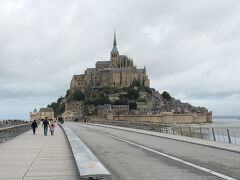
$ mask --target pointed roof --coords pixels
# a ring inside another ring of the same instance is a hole
[[[114,29],[114,34],[113,47],[111,53],[119,53],[117,48],[116,35],[115,31]]]

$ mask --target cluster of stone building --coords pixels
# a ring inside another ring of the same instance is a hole
[[[103,105],[98,105],[97,111],[97,115],[100,117],[107,117],[107,115],[112,114],[129,114],[129,105],[117,105],[105,104]]]
[[[133,64],[133,60],[128,57],[125,55],[120,55],[117,48],[116,37],[114,32],[114,39],[113,46],[112,50],[110,54],[110,60],[108,61],[97,61],[95,67],[96,68],[87,68],[87,70],[85,70],[85,74],[78,75],[74,75],[71,81],[70,88],[70,90],[76,89],[74,88],[80,89],[83,91],[88,87],[92,88],[107,87],[116,87],[120,88],[125,87],[129,87],[132,83],[134,80],[138,80],[141,84],[148,87],[150,86],[150,82],[148,77],[146,74],[146,68],[141,69],[137,69]]]
[[[119,105],[110,105],[120,100],[120,96],[125,94],[128,92],[124,92],[112,94],[106,94],[111,104],[97,105],[99,106],[91,105],[84,105],[82,101],[65,101],[65,111],[62,115],[65,120],[71,120],[83,117],[86,110],[89,116],[96,113],[98,117],[109,119],[126,120],[130,121],[140,119],[144,120],[149,120],[153,122],[170,120],[178,122],[211,122],[211,112],[209,113],[207,109],[203,107],[196,107],[192,106],[188,103],[183,103],[179,100],[172,98],[167,102],[158,91],[152,90],[151,92],[139,91],[139,97],[136,101],[136,108],[130,110],[129,104]],[[141,86],[150,87],[150,81],[146,73],[146,68],[138,69],[134,65],[133,60],[125,55],[120,55],[117,48],[116,36],[114,31],[114,36],[113,47],[111,52],[109,61],[97,61],[94,68],[87,68],[84,74],[78,75],[74,75],[70,84],[70,94],[74,92],[74,90],[80,90],[86,94],[86,90],[107,87],[122,88],[131,86],[134,81],[138,81]],[[38,113],[36,109],[30,113],[31,120],[38,119],[42,119],[46,117],[53,118],[54,116],[53,108],[41,108]]]
[[[153,90],[152,93],[144,92],[139,92],[139,99],[145,100],[144,102],[138,101],[136,102],[137,108],[130,110],[129,105],[110,105],[112,104],[99,105],[97,109],[97,114],[98,118],[110,120],[125,121],[153,122],[166,123],[212,123],[212,112],[208,112],[208,110],[204,107],[195,107],[187,103],[182,103],[180,100],[172,98],[167,102],[158,91]],[[110,95],[108,99],[112,102],[119,100],[120,99],[116,98],[118,94]]]
[[[163,112],[171,112],[174,114],[178,114],[183,113],[181,114],[199,113],[197,114],[204,113],[208,113],[208,110],[204,107],[195,107],[191,105],[188,103],[183,103],[179,100],[177,99],[171,98],[171,100],[166,102],[162,96],[158,91],[152,91],[152,93],[151,94],[147,92],[139,92],[139,100],[145,100],[143,101],[137,101],[136,104],[136,109],[132,109],[132,110],[129,109],[129,105],[113,105],[107,104],[98,106],[97,111],[98,116],[103,117],[107,117],[108,114],[118,115],[121,114],[128,115],[126,114],[133,115],[154,115],[159,114]],[[119,94],[110,94],[108,98],[112,102],[119,100]]]
[[[34,112],[30,112],[30,121],[37,120],[41,120],[46,118],[50,119],[54,119],[54,110],[51,108],[46,108],[42,107],[41,109],[40,107],[39,113],[36,108],[32,111]]]

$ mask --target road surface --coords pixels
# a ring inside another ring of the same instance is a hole
[[[77,123],[66,123],[73,131],[89,148],[99,159],[111,173],[113,180],[144,180],[148,179],[171,180],[189,180],[226,179],[240,179],[240,155],[239,153],[227,151],[199,145],[158,137],[132,132],[87,124]],[[213,170],[210,173],[209,170]]]

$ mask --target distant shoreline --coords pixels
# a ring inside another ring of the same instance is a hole
[[[240,116],[212,116],[213,119],[239,119],[240,117]],[[0,119],[0,122],[6,120],[10,120],[8,119]]]
[[[240,116],[212,116],[213,119],[239,119],[240,117]]]

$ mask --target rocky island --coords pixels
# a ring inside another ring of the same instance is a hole
[[[188,103],[184,103],[179,100],[172,97],[166,91],[161,94],[155,89],[150,87],[150,81],[146,72],[146,68],[138,69],[134,64],[132,59],[125,55],[120,55],[117,46],[116,36],[114,32],[113,47],[110,54],[110,61],[97,61],[94,68],[87,68],[84,74],[74,75],[70,83],[70,87],[65,96],[60,98],[55,102],[51,103],[47,108],[52,108],[54,112],[54,116],[61,116],[66,120],[82,119],[83,117],[88,116],[89,118],[113,120],[136,121],[172,123],[197,123],[212,122],[212,112],[210,112],[204,107],[195,107]]]

